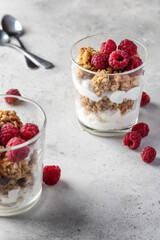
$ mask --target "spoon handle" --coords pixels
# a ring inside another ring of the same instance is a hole
[[[32,69],[37,69],[38,67],[36,64],[32,62],[29,58],[25,57],[26,62],[28,67]],[[25,50],[27,49],[25,47],[19,38],[15,36],[15,37],[19,43],[21,47]]]
[[[17,44],[6,43],[5,45],[13,48],[19,51],[20,52],[28,58],[37,65],[47,69],[53,68],[55,66],[50,62],[45,60],[31,53],[16,45]]]

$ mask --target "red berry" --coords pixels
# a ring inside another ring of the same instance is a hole
[[[116,50],[117,47],[115,42],[113,40],[109,39],[108,38],[107,42],[103,42],[101,45],[100,49],[101,53],[103,53],[107,55],[109,58],[109,56],[112,52]]]
[[[22,138],[26,141],[27,141],[31,139],[38,134],[39,130],[38,126],[32,123],[28,123],[24,125],[20,130],[20,134],[21,138]]]
[[[108,59],[106,55],[102,53],[97,53],[92,57],[91,62],[91,64],[97,69],[105,69],[108,65]]]
[[[110,54],[109,59],[109,65],[114,69],[119,69],[123,68],[127,66],[129,61],[129,57],[127,53],[122,50],[117,50],[115,51],[114,51]]]
[[[142,92],[141,103],[141,107],[145,106],[146,105],[150,102],[150,98],[146,92]]]
[[[140,146],[141,140],[142,138],[140,133],[138,132],[131,132],[127,133],[123,138],[123,141],[124,145],[129,147],[129,148],[134,150],[138,148]]]
[[[135,43],[127,39],[125,39],[121,41],[118,47],[118,49],[122,50],[128,53],[129,56],[132,56],[136,54],[137,52],[137,46],[134,44]]]
[[[30,151],[29,147],[27,146],[26,146],[13,150],[8,150],[5,155],[6,155],[6,156],[10,162],[18,162],[24,160],[28,155]],[[8,148],[19,145],[20,144],[25,143],[25,140],[21,139],[17,137],[15,137],[11,139],[10,140],[7,144],[6,147]]]
[[[137,124],[132,127],[132,131],[136,131],[140,133],[142,137],[142,138],[148,135],[149,131],[149,128],[147,124],[142,122],[141,122]]]
[[[20,133],[18,128],[12,124],[10,123],[9,123],[2,125],[2,127],[0,129],[0,142],[2,145],[6,145],[10,139],[14,137],[18,137]]]
[[[43,170],[43,182],[47,185],[53,185],[57,183],[59,181],[61,173],[61,169],[57,166],[53,166],[55,165],[51,166],[45,166]]]
[[[143,161],[147,163],[149,163],[153,162],[154,158],[155,160],[156,154],[156,150],[153,148],[149,146],[145,147],[141,152],[141,156]]]
[[[129,61],[128,65],[126,69],[128,71],[132,70],[140,66],[140,64],[141,66],[143,62],[142,61],[138,56],[132,56]]]
[[[18,89],[11,89],[7,91],[6,94],[7,95],[14,95],[21,96],[21,95]],[[18,99],[17,98],[7,97],[6,96],[5,101],[9,104],[15,104],[16,103]]]

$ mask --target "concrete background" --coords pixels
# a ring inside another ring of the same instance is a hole
[[[0,47],[0,93],[4,93],[10,88],[18,88],[23,96],[36,100],[44,109],[48,118],[48,123],[46,133],[46,141],[45,164],[55,164],[60,166],[62,170],[62,180],[54,187],[44,187],[41,199],[33,209],[26,213],[18,216],[7,218],[0,218],[0,240],[52,239],[57,240],[97,240],[101,239],[110,240],[159,240],[160,232],[160,110],[160,67],[159,63],[160,55],[160,0],[136,0],[132,1],[122,0],[98,0],[90,0],[86,1],[80,0],[26,0],[0,0],[0,16],[10,14],[16,17],[23,23],[26,33],[21,39],[28,49],[34,53],[51,61],[57,66],[51,70],[40,69],[32,71],[26,67],[23,57],[15,51],[6,47]],[[150,127],[150,135],[144,139],[138,151],[132,151],[124,147],[120,138],[114,139],[96,137],[82,131],[77,122],[75,112],[73,90],[70,67],[69,50],[73,43],[83,37],[99,33],[110,33],[127,35],[135,38],[143,43],[149,50],[149,59],[145,77],[145,89],[151,98],[151,103],[146,107],[141,109],[140,120],[148,123]],[[149,144],[157,149],[157,158],[152,164],[148,165],[141,161],[140,154],[141,149]]]

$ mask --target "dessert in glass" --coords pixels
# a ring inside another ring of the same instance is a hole
[[[133,125],[137,123],[138,119],[144,76],[144,69],[147,59],[148,54],[146,49],[139,41],[124,36],[116,35],[95,35],[93,36],[87,37],[75,43],[71,50],[72,74],[75,92],[75,103],[78,120],[83,129],[93,134],[101,136],[112,136],[121,135],[130,130]]]
[[[31,208],[38,200],[41,194],[42,188],[43,157],[44,151],[44,139],[46,123],[46,117],[42,108],[36,103],[26,98],[10,95],[0,95],[0,216],[8,216],[17,214],[25,211]],[[7,104],[13,99],[14,104]]]

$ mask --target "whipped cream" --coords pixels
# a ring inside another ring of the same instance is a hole
[[[91,79],[87,79],[83,80],[79,79],[74,75],[73,76],[73,82],[75,87],[81,95],[87,97],[93,101],[97,102],[99,101],[105,96],[110,99],[110,101],[114,103],[120,104],[122,103],[124,99],[135,100],[140,96],[141,91],[141,87],[139,86],[137,86],[127,91],[122,91],[118,90],[114,92],[110,91],[106,92],[101,95],[99,98],[93,90],[93,85],[91,81]]]

